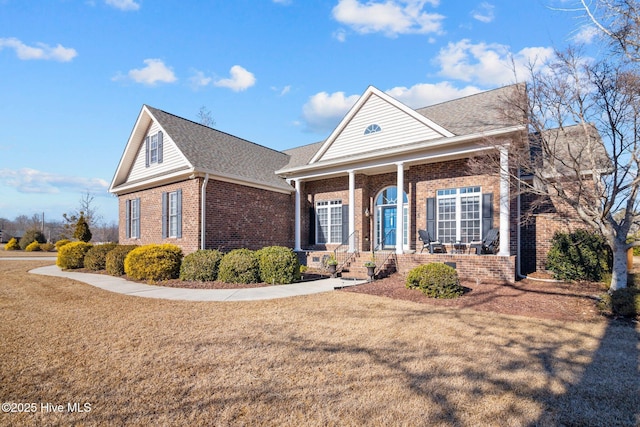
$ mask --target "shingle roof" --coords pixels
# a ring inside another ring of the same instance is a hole
[[[291,186],[283,179],[277,176],[274,171],[284,167],[289,161],[289,155],[251,142],[149,106],[146,106],[188,160],[198,171],[218,173],[227,176],[236,176],[254,182],[291,191]]]
[[[525,84],[516,84],[464,97],[415,110],[420,114],[437,123],[456,135],[464,135],[482,132],[524,124],[524,117],[516,118],[516,114],[506,114],[505,108],[512,102],[514,96],[520,90],[520,95],[524,94]]]
[[[286,154],[290,156],[290,160],[287,167],[293,167],[302,166],[308,164],[312,158],[320,148],[324,142],[324,141],[314,143],[282,151]]]

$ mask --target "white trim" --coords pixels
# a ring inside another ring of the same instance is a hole
[[[294,230],[294,251],[301,251],[301,214],[300,210],[301,204],[301,191],[300,186],[302,181],[299,179],[294,179],[295,187],[295,199]]]
[[[397,203],[396,216],[396,254],[403,254],[404,252],[404,202],[404,164],[401,162],[397,162],[397,180],[396,184],[397,190],[397,198],[396,205]]]
[[[348,251],[351,253],[356,252],[355,235],[355,170],[348,170],[349,182],[349,203],[348,220],[349,228],[348,232],[349,238],[349,247]]]
[[[204,180],[201,189],[201,242],[200,247],[202,250],[206,249],[206,190],[209,178],[209,174],[205,174]]]
[[[500,198],[499,202],[500,210],[500,227],[499,250],[498,255],[506,256],[510,256],[510,234],[509,230],[510,214],[510,203],[509,164],[508,151],[506,147],[502,146],[499,147],[500,155]]]

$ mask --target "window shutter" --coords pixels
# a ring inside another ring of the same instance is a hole
[[[125,235],[127,239],[131,237],[131,200],[126,200],[125,203]]]
[[[482,237],[485,237],[489,230],[493,228],[493,193],[483,193],[482,196]]]
[[[342,240],[341,244],[347,243],[349,236],[349,205],[342,205]]]
[[[163,239],[167,238],[168,230],[167,231],[168,222],[167,224],[168,214],[168,196],[166,192],[162,192],[162,239]]]
[[[150,152],[149,141],[149,137],[147,136],[144,141],[145,149],[145,161],[146,167],[149,167],[150,165]]]
[[[182,191],[180,188],[177,192],[177,238],[181,238],[182,236]]]
[[[437,239],[436,228],[436,198],[432,197],[426,199],[426,223],[427,231],[432,239]]]
[[[162,163],[163,161],[163,133],[164,132],[160,131],[158,133],[158,148],[157,146],[158,154],[158,163]]]
[[[310,206],[309,211],[309,231],[308,240],[310,245],[315,245],[316,241],[316,221],[315,208]]]

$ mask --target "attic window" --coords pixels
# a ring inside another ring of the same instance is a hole
[[[365,135],[371,134],[374,133],[379,132],[381,131],[381,127],[377,124],[371,124],[365,129],[364,134]]]

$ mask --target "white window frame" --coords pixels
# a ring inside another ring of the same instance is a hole
[[[140,238],[140,201],[139,197],[134,199],[130,199],[130,210],[129,215],[130,223],[128,224],[129,228],[129,232],[130,238],[135,239]]]
[[[452,188],[437,190],[436,205],[436,221],[437,239],[445,243],[461,242],[466,243],[476,240],[482,239],[482,204],[483,200],[481,186],[471,186],[469,187]],[[472,211],[478,218],[462,218],[462,209],[463,203],[469,198],[477,199],[478,210]],[[453,239],[442,234],[444,222],[453,222],[455,229],[455,236]],[[455,215],[451,218],[443,218],[443,212],[441,212],[441,201],[448,204],[455,209]],[[477,222],[477,227],[466,227],[465,230],[473,229],[472,237],[468,238],[468,234],[463,237],[463,230],[462,225],[463,221],[470,221]]]
[[[178,195],[177,191],[168,193],[167,201],[168,205],[167,209],[168,225],[168,238],[176,238],[178,234],[177,232],[178,228]]]
[[[342,214],[342,200],[328,200],[326,201],[320,201],[316,202],[316,243],[321,244],[342,244],[342,231],[343,223]],[[322,226],[326,227],[326,232],[323,233]],[[326,221],[325,225],[322,221]],[[326,234],[326,239],[323,238]]]
[[[158,154],[159,156],[158,149],[158,135],[157,133],[155,134],[150,136],[149,143],[149,163],[151,164],[158,163]]]

